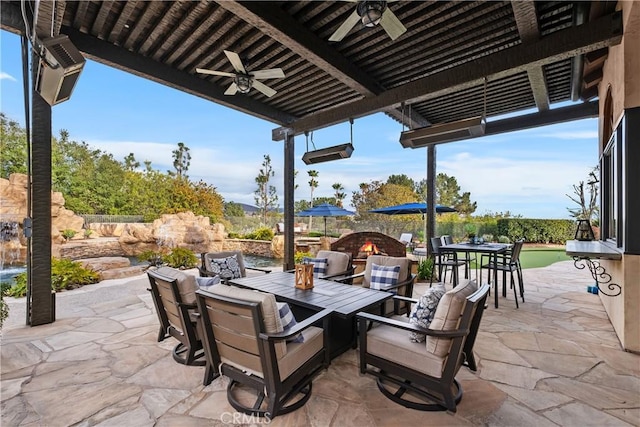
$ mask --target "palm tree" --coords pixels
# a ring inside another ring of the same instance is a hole
[[[316,170],[310,170],[309,169],[308,174],[310,178],[309,182],[308,182],[310,186],[310,208],[314,207],[313,206],[313,195],[314,189],[318,187],[318,182],[315,178],[319,177],[318,176],[318,171]],[[312,218],[310,215],[309,219],[309,223],[308,228],[310,232],[312,225]]]
[[[343,201],[346,197],[346,193],[343,192],[344,188],[344,186],[340,183],[335,183],[331,186],[335,191],[334,196],[336,203],[337,206],[342,208],[343,206]]]

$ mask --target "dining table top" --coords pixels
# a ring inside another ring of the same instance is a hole
[[[490,253],[502,253],[509,249],[510,245],[501,243],[483,243],[477,244],[465,242],[463,243],[456,243],[445,245],[440,246],[440,251],[451,252],[467,252]]]
[[[278,300],[282,300],[286,302],[316,310],[320,310],[328,308],[332,310],[338,315],[342,317],[354,316],[357,312],[364,311],[369,308],[379,306],[384,301],[393,297],[393,293],[358,286],[345,284],[314,277],[313,282],[314,287],[306,290],[295,288],[295,278],[293,272],[272,272],[272,273],[228,280],[231,285],[257,290],[274,294]]]

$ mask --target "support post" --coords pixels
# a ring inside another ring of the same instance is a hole
[[[436,163],[436,149],[435,145],[429,145],[427,148],[427,198],[426,203],[427,207],[426,218],[426,224],[425,241],[428,256],[431,256],[430,238],[435,236],[435,229],[436,199],[435,195]]]
[[[30,170],[35,172],[30,176],[31,182],[31,211],[29,215],[32,219],[32,237],[27,240],[30,247],[30,258],[26,261],[31,264],[28,269],[31,273],[28,279],[30,311],[27,315],[27,323],[33,326],[55,322],[55,313],[54,300],[52,296],[51,273],[51,193],[52,171],[52,140],[51,107],[36,91],[32,91],[32,142],[31,165]],[[39,58],[35,53],[32,57],[32,63],[37,65]]]
[[[294,237],[294,190],[295,186],[294,161],[294,153],[295,143],[293,134],[287,134],[284,141],[284,261],[283,268],[285,271],[294,269],[294,250],[295,246]]]

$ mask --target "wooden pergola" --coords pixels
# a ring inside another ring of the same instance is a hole
[[[293,266],[294,136],[381,111],[412,129],[470,118],[482,114],[486,119],[485,136],[598,115],[598,86],[609,47],[620,43],[623,34],[621,13],[615,11],[616,2],[499,1],[396,1],[386,5],[408,30],[393,41],[381,27],[364,28],[358,23],[339,43],[327,40],[355,9],[355,3],[342,1],[237,2],[229,1],[4,1],[0,4],[2,29],[19,34],[31,29],[40,39],[64,33],[87,58],[275,123],[271,139],[284,142],[285,269]],[[35,91],[32,97],[32,136],[33,204],[31,325],[46,323],[52,319],[53,305],[50,295],[51,108]],[[270,98],[255,90],[233,96],[224,95],[229,78],[196,74],[196,67],[233,72],[224,50],[237,52],[250,69],[282,68],[287,77],[264,81],[278,92]],[[429,145],[428,149],[428,206],[434,207],[435,145]],[[535,108],[536,112],[496,121],[491,117]],[[428,212],[429,231],[434,229],[435,210]],[[550,108],[555,104],[570,101],[577,103],[560,108]]]

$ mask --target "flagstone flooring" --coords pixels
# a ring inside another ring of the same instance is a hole
[[[358,375],[356,350],[345,353],[314,381],[312,399],[300,410],[270,421],[273,426],[389,426],[412,425],[458,426],[640,426],[640,356],[623,351],[598,297],[585,291],[592,282],[587,272],[576,270],[570,260],[544,268],[524,270],[526,302],[516,309],[512,294],[506,298],[500,297],[500,307],[495,309],[492,302],[485,312],[475,348],[479,368],[476,374],[463,367],[457,375],[465,391],[456,413],[416,411],[399,406],[383,397],[371,377]],[[57,295],[57,319],[56,323],[31,328],[24,326],[25,312],[24,299],[9,299],[10,315],[1,333],[1,426],[186,426],[259,425],[267,422],[241,418],[227,403],[224,377],[202,387],[203,367],[188,367],[175,363],[170,354],[175,340],[156,341],[158,324],[145,275],[134,278],[113,280]],[[420,295],[428,285],[417,284],[415,295]]]

